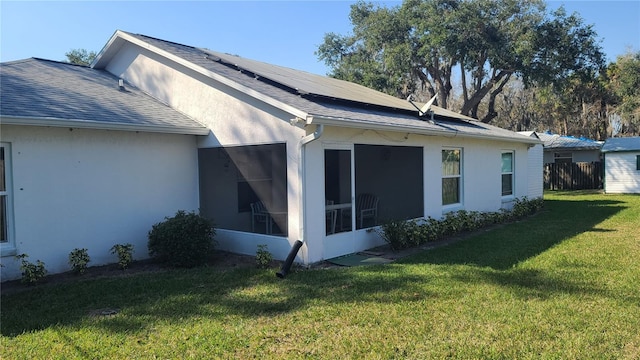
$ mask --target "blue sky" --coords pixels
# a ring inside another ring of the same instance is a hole
[[[352,1],[203,1],[183,2],[161,1],[49,1],[41,2],[0,0],[0,58],[2,62],[34,57],[64,61],[66,52],[78,48],[99,51],[117,29],[146,35],[180,43],[238,55],[248,58],[325,75],[327,69],[314,53],[328,31],[346,35],[351,29],[348,15]],[[555,9],[563,4],[569,13],[577,11],[588,24],[593,24],[609,61],[626,52],[628,48],[640,52],[640,1],[565,1],[547,1],[549,9]],[[389,7],[399,5],[400,1],[378,2]]]

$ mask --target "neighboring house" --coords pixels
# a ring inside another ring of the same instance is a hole
[[[528,136],[536,136],[544,142],[543,159],[543,181],[545,189],[556,190],[602,189],[602,167],[600,150],[603,142],[582,138],[546,133],[528,131],[519,133]]]
[[[117,30],[90,67],[35,59],[5,63],[0,68],[1,87],[0,126],[2,141],[2,281],[21,276],[14,254],[27,253],[30,261],[43,260],[51,273],[66,271],[69,251],[87,247],[93,266],[117,261],[109,250],[115,243],[133,243],[138,259],[147,257],[147,233],[153,224],[180,210],[198,210],[215,221],[219,249],[254,255],[258,245],[265,244],[276,259],[284,259],[297,239],[304,242],[295,261],[307,264],[385,244],[377,232],[370,230],[386,220],[441,216],[454,210],[494,211],[511,206],[515,198],[542,196],[541,185],[531,175],[541,158],[528,154],[540,140],[498,128],[438,107],[413,104],[352,83]]]
[[[544,142],[544,164],[555,163],[589,163],[601,161],[601,155],[600,150],[602,146],[603,142],[589,139],[548,133],[549,132],[537,132],[538,137]]]
[[[626,138],[610,138],[606,140],[602,148],[602,152],[604,156],[605,172],[604,189],[606,193],[640,193],[640,137],[628,137]]]

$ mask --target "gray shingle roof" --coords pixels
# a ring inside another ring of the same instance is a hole
[[[316,123],[330,122],[333,126],[377,128],[382,127],[397,131],[418,132],[435,132],[451,136],[468,136],[484,138],[499,138],[512,141],[531,143],[538,141],[511,131],[476,121],[469,121],[467,117],[442,108],[436,108],[436,123],[417,118],[418,111],[406,101],[357,85],[296,70],[240,58],[137,34],[123,33],[188,62],[197,67],[216,74],[282,103],[302,111],[315,118]],[[358,97],[357,89],[362,89],[364,96]]]
[[[187,116],[156,100],[130,84],[125,83],[124,90],[119,89],[118,78],[105,71],[67,63],[32,58],[0,64],[0,115],[4,118],[2,123],[11,123],[11,118],[20,120],[39,119],[50,126],[76,124],[81,127],[146,130],[160,132],[195,134],[203,134],[207,131],[205,127]]]
[[[628,137],[624,138],[610,138],[606,140],[602,148],[602,153],[611,152],[640,151],[640,137]]]
[[[583,150],[597,150],[601,148],[603,143],[602,142],[584,138],[576,138],[576,137],[540,132],[541,133],[536,133],[540,139],[544,142],[545,149],[552,149],[556,150],[560,149]]]

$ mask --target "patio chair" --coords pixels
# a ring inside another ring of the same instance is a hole
[[[363,228],[364,219],[371,218],[373,219],[373,225],[375,226],[377,223],[377,216],[378,198],[371,194],[361,194],[356,197],[356,221],[359,221],[360,227],[358,228]]]
[[[375,226],[377,223],[377,216],[378,198],[374,195],[365,193],[363,194],[359,194],[356,198],[356,223],[359,224],[358,230],[364,227],[364,220],[369,218],[373,219],[373,225]],[[342,213],[342,219],[347,220],[347,223],[350,224],[351,214],[350,209],[345,209]]]
[[[332,234],[334,234],[336,230],[337,211],[338,210],[335,209],[331,210],[326,210],[326,217],[327,227],[326,231],[327,235]],[[335,201],[331,200],[326,200],[326,205],[333,205]]]
[[[269,213],[261,200],[250,204],[252,216],[252,232],[256,232],[255,227],[256,223],[265,223],[265,233],[270,235],[271,231],[271,217]]]

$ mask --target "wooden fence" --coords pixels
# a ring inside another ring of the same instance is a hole
[[[603,167],[601,162],[594,162],[590,163],[550,163],[544,165],[544,188],[550,190],[572,190],[601,189],[603,186]]]

